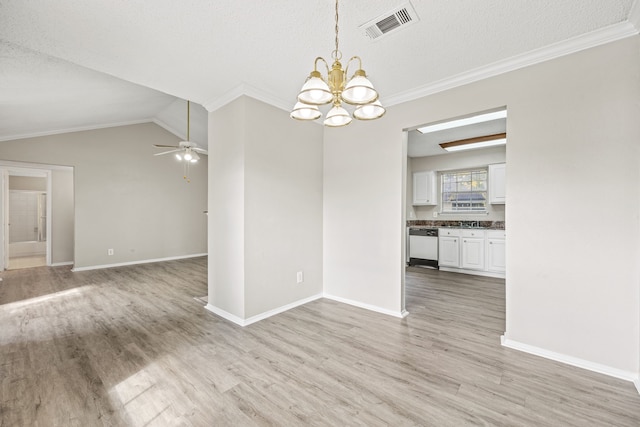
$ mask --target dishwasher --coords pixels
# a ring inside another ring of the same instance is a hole
[[[423,265],[438,268],[438,228],[409,228],[409,265]]]

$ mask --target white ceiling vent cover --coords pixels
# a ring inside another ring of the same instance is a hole
[[[419,21],[419,18],[410,2],[407,2],[399,7],[376,18],[358,27],[369,40],[376,40],[386,35],[397,31]]]

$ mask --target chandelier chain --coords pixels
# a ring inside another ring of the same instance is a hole
[[[338,59],[338,56],[342,56],[339,53],[339,25],[338,0],[336,0],[335,9],[335,44],[334,59]]]

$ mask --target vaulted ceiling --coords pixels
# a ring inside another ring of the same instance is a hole
[[[184,133],[184,98],[214,110],[243,92],[285,109],[291,106],[317,55],[329,58],[334,42],[334,0],[217,0],[160,1],[156,0],[0,0],[0,140],[63,131],[153,120],[179,134]],[[407,0],[344,0],[340,2],[340,48],[346,58],[359,55],[384,104],[391,105],[478,78],[638,33],[639,7],[633,0],[410,0],[420,21],[372,41],[357,27],[405,4]],[[206,144],[206,111],[196,108],[194,122],[197,143]]]

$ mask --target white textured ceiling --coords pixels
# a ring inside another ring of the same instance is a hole
[[[293,104],[297,92],[311,69],[316,56],[329,56],[333,48],[333,0],[188,0],[182,1],[160,0],[0,0],[0,40],[2,44],[0,95],[0,139],[12,134],[43,132],[48,125],[72,128],[110,120],[133,121],[156,110],[153,118],[178,97],[204,105],[213,105],[241,86],[255,88],[279,105]],[[410,93],[429,84],[626,21],[634,0],[411,0],[421,22],[376,41],[368,41],[357,29],[359,25],[403,4],[407,0],[343,0],[340,4],[340,46],[346,58],[357,54],[380,93],[382,101]],[[77,94],[83,93],[99,107],[72,109],[83,103],[76,97],[68,104],[58,105],[48,93],[67,88]],[[77,121],[60,119],[51,125],[45,117],[53,112],[74,117]],[[100,89],[85,90],[100,81],[104,84]]]

